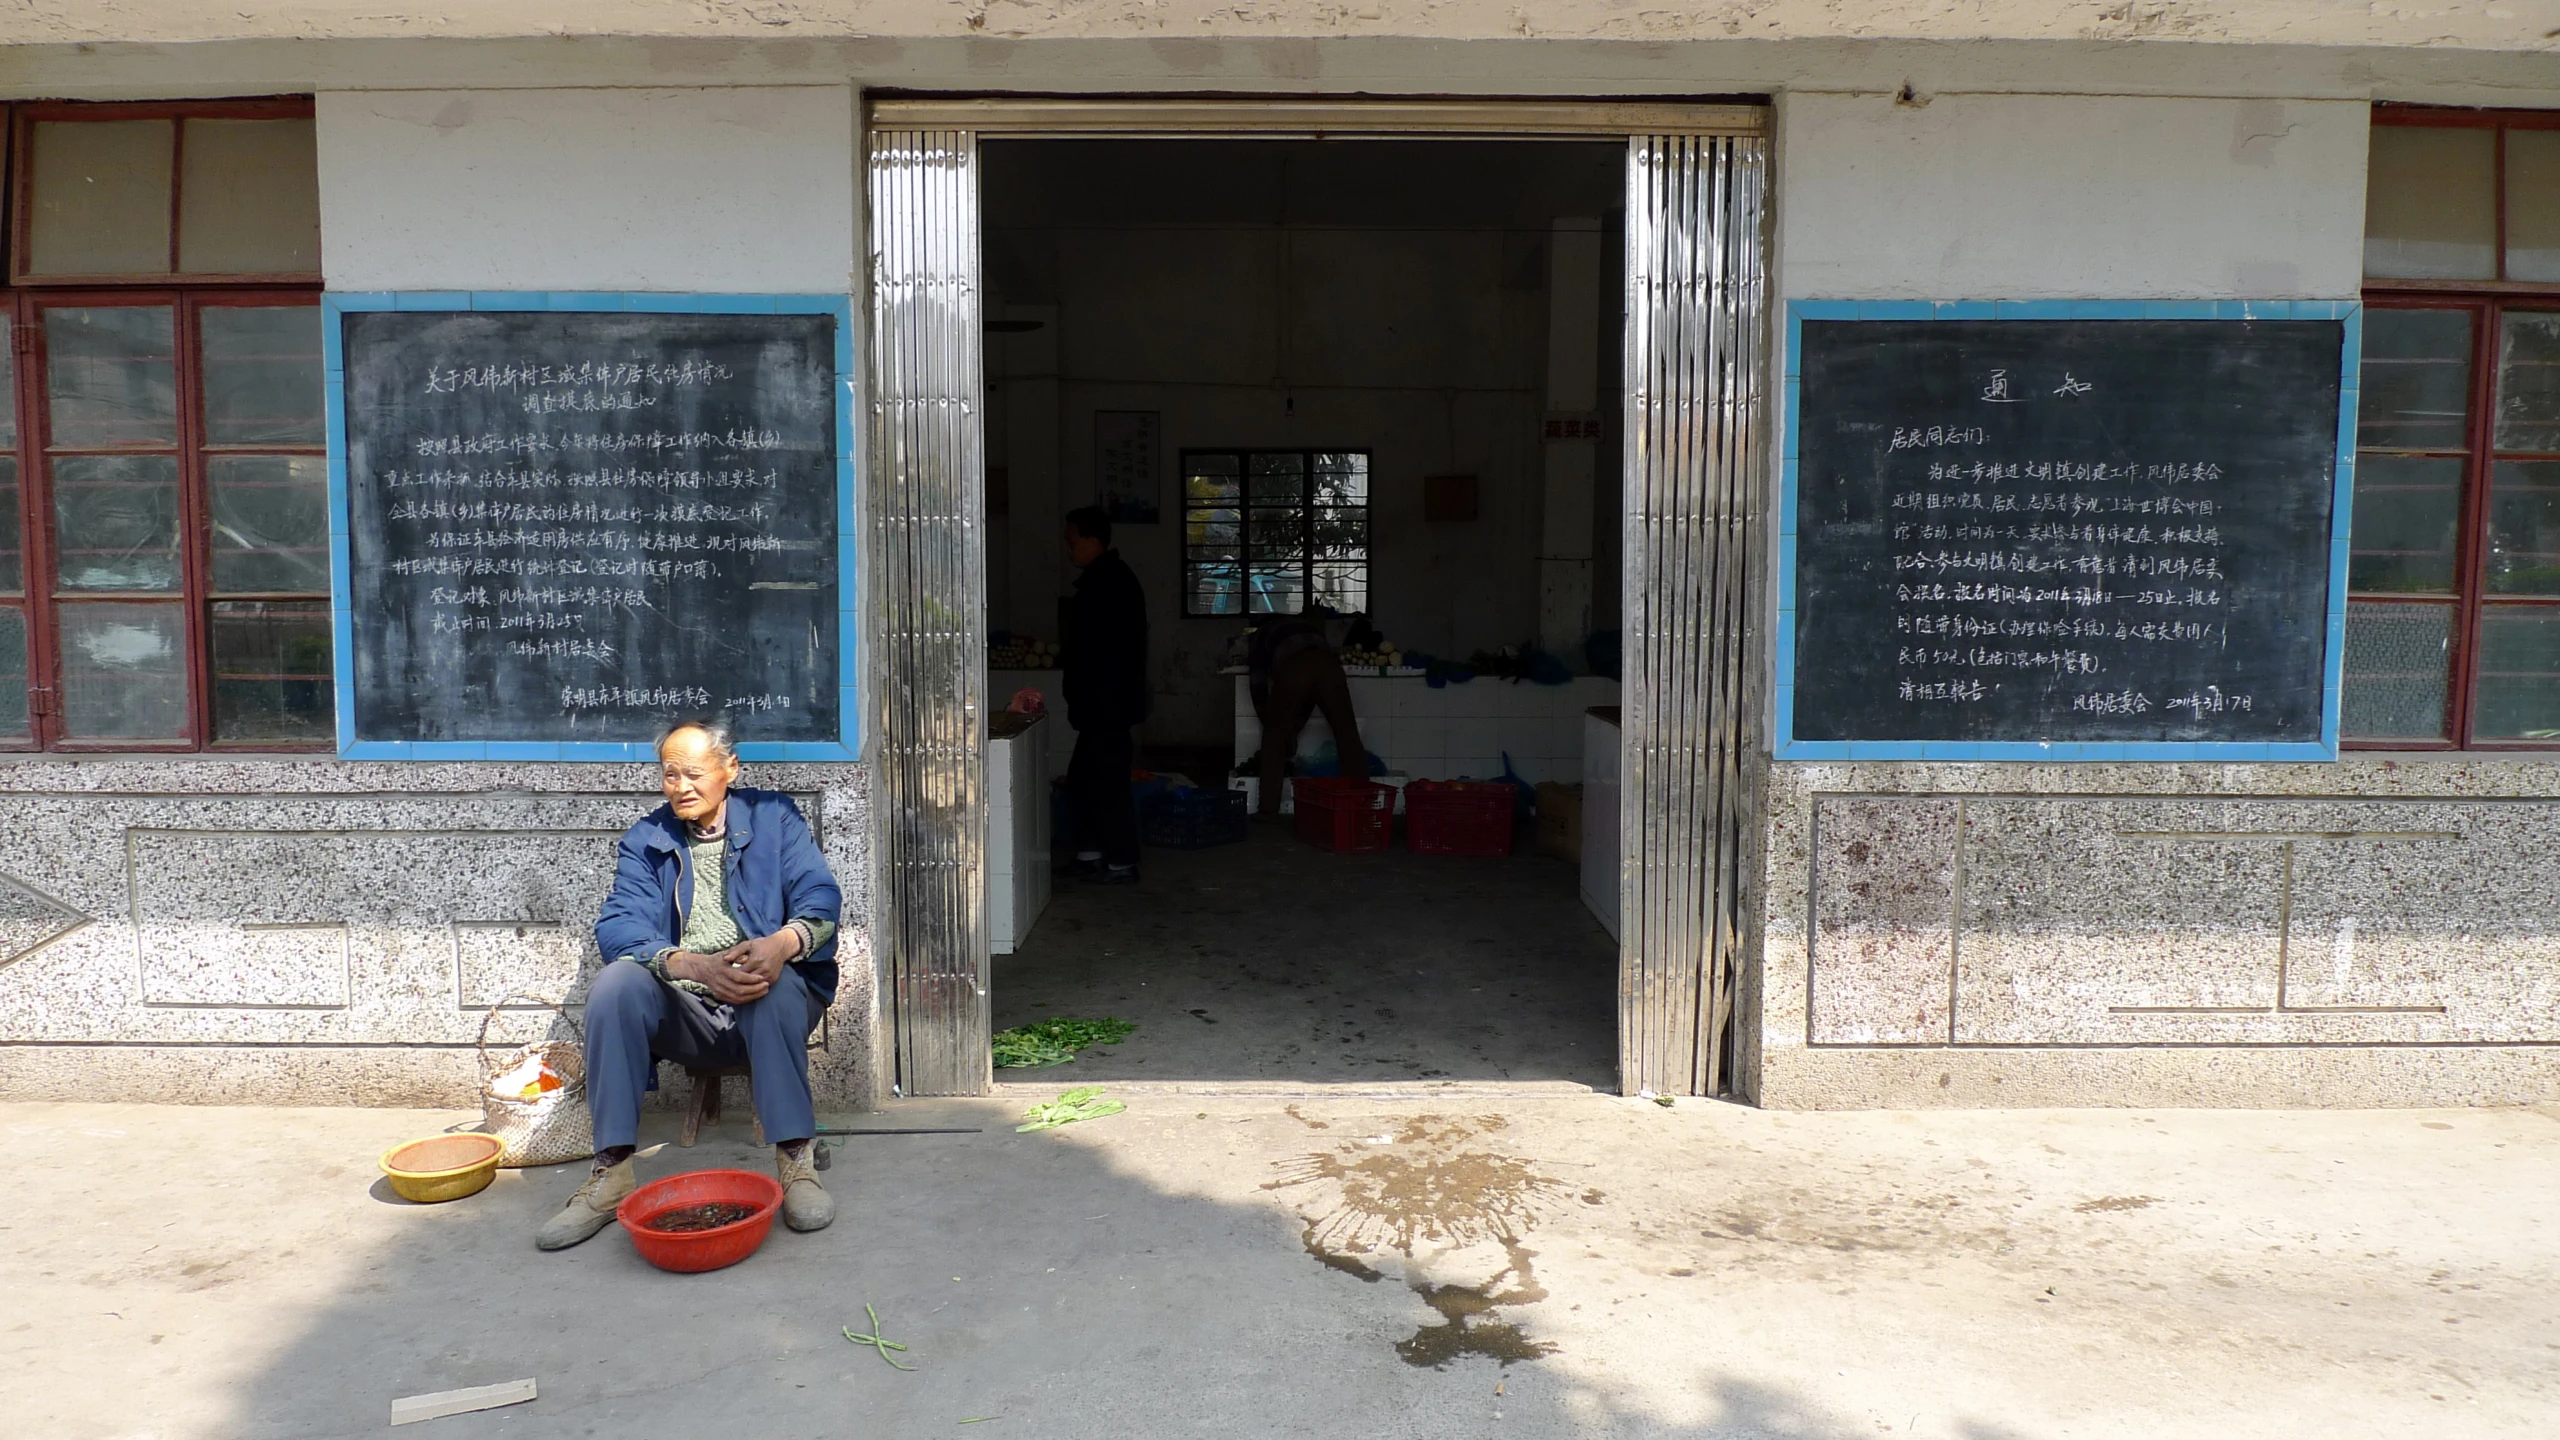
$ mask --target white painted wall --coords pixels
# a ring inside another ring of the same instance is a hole
[[[316,97],[324,268],[331,289],[519,289],[845,293],[855,265],[856,93],[848,86],[685,90],[544,90],[323,93]]]
[[[2359,290],[2368,107],[2337,101],[2125,98],[2118,96],[1940,95],[1917,107],[1877,95],[1789,94],[1779,109],[1778,293],[1788,298],[2005,299],[2048,298],[2354,298]]]

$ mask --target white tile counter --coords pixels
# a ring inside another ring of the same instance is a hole
[[[1050,899],[1052,851],[1049,769],[1052,731],[1064,727],[1055,716],[1043,716],[1015,736],[990,736],[984,765],[988,820],[985,873],[986,930],[992,954],[1012,954],[1026,938]]]

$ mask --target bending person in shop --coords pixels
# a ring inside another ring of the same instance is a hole
[[[775,1149],[786,1225],[802,1232],[826,1227],[834,1205],[815,1175],[815,1117],[808,1077],[807,1041],[835,994],[840,890],[803,816],[788,795],[735,785],[741,769],[728,726],[714,719],[675,726],[658,743],[664,803],[620,837],[615,880],[595,928],[599,951],[610,959],[591,988],[584,1016],[586,1080],[596,1151],[589,1179],[539,1231],[537,1245],[548,1251],[581,1243],[602,1228],[637,1184],[633,1163],[641,1102],[660,1060],[700,1068],[750,1066],[754,1112]]]
[[[1064,517],[1067,558],[1082,572],[1070,603],[1064,640],[1062,690],[1077,737],[1067,773],[1075,857],[1071,872],[1107,883],[1133,883],[1138,877],[1138,838],[1130,778],[1135,757],[1134,728],[1146,719],[1150,704],[1147,670],[1148,631],[1143,590],[1136,576],[1111,545],[1111,519],[1100,507],[1082,507]]]
[[[1367,758],[1338,652],[1329,639],[1319,616],[1277,615],[1263,618],[1255,628],[1247,652],[1248,685],[1261,725],[1258,813],[1267,819],[1279,815],[1282,778],[1310,715],[1320,708],[1332,732],[1344,777],[1367,779]]]

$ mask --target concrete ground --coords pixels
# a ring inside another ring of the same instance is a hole
[[[2117,1437],[2550,1436],[2560,1415],[2559,1110],[2358,1113],[1988,1112],[1774,1114],[1703,1102],[1454,1093],[1433,1099],[1198,1097],[1127,1085],[1128,1113],[1026,1136],[997,1101],[905,1102],[860,1124],[983,1126],[979,1134],[853,1138],[830,1174],[844,1214],[829,1232],[774,1237],[737,1268],[688,1277],[649,1270],[615,1229],[566,1254],[537,1254],[530,1233],[576,1181],[571,1170],[505,1174],[481,1196],[433,1208],[397,1203],[373,1175],[378,1152],[461,1118],[449,1113],[0,1104],[0,1166],[15,1191],[0,1226],[0,1434],[46,1439],[363,1436],[383,1432],[395,1396],[534,1377],[536,1402],[401,1431],[435,1437],[1383,1437]],[[658,1152],[643,1173],[762,1160],[735,1119],[695,1150]],[[869,1304],[915,1371],[903,1374],[841,1336]]]
[[[1295,840],[1286,822],[1254,825],[1247,843],[1193,851],[1146,849],[1140,884],[1126,888],[1063,881],[1021,952],[993,958],[992,1002],[996,1029],[1057,1016],[1118,1016],[1140,1026],[1122,1045],[1087,1049],[1076,1070],[1089,1079],[1320,1083],[1447,1080],[1569,1084],[1614,1089],[1617,949],[1579,900],[1575,865],[1524,851],[1506,858],[1418,855],[1404,849],[1338,855]]]

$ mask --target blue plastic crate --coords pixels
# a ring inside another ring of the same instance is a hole
[[[1142,808],[1141,839],[1145,845],[1163,848],[1198,849],[1246,840],[1249,824],[1245,794],[1238,790],[1213,791],[1189,790],[1150,796]]]

